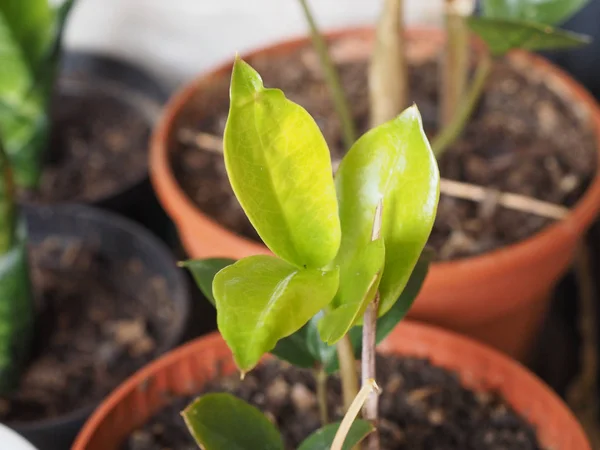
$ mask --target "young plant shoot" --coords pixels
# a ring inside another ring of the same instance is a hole
[[[66,0],[60,6],[54,7],[49,0],[2,0],[0,4],[0,241],[0,395],[6,394],[17,387],[22,369],[27,360],[33,335],[34,319],[34,307],[28,269],[25,226],[16,206],[15,194],[16,188],[36,188],[42,168],[42,154],[47,142],[49,130],[48,108],[56,73],[62,31],[68,11],[74,0]]]
[[[68,13],[75,0],[65,0],[56,7],[51,0],[2,0],[0,4],[0,60],[2,64],[0,72],[0,136],[13,170],[16,185],[20,188],[35,189],[38,185],[42,168],[43,154],[49,138],[50,122],[48,115],[49,105],[58,68],[62,33]]]
[[[389,333],[408,310],[427,272],[427,259],[420,256],[433,226],[439,194],[439,176],[436,161],[425,135],[416,105],[360,137],[342,160],[334,178],[328,147],[315,121],[303,108],[287,99],[280,90],[265,88],[257,71],[239,59],[234,64],[230,92],[230,109],[224,137],[224,158],[231,186],[246,214],[273,256],[251,256],[235,262],[219,259],[185,263],[216,308],[218,326],[242,375],[256,366],[268,351],[300,367],[317,368],[319,373],[339,372],[343,385],[351,386],[356,378],[355,356],[361,353],[368,362],[362,389],[348,389],[345,400],[350,416],[356,415],[362,404],[375,397],[374,346]],[[226,448],[283,448],[278,434],[253,408],[224,394],[201,397],[183,413],[197,441],[207,450]],[[374,429],[377,419],[376,409],[368,409],[367,423],[347,419],[339,429],[336,448],[351,448]],[[301,449],[330,448],[339,425],[326,426],[302,444]],[[234,413],[237,425],[243,423],[252,429],[252,441],[235,439],[240,426],[232,427]],[[222,412],[224,421],[215,419]]]
[[[565,49],[586,44],[590,40],[585,36],[554,28],[584,6],[590,0],[481,0],[482,14],[478,17],[471,16],[475,9],[475,0],[444,0],[445,19],[447,38],[440,66],[440,81],[439,132],[432,141],[432,147],[436,156],[441,155],[462,133],[478,103],[495,60],[514,49],[537,50]],[[375,30],[375,40],[369,68],[369,86],[371,117],[371,126],[375,127],[400,113],[410,98],[403,31],[403,0],[383,0],[382,14]],[[349,101],[339,98],[343,90],[332,64],[331,59],[322,41],[315,48],[321,64],[328,74],[326,78],[330,91],[336,93],[335,99],[340,121],[347,128],[352,128],[347,122],[352,113],[346,109]],[[472,50],[469,31],[475,32],[482,40],[487,48],[477,52],[475,71],[469,80]],[[305,0],[301,0],[313,36],[321,36]]]
[[[9,393],[17,387],[21,371],[28,357],[33,333],[34,307],[28,269],[25,228],[15,203],[14,195],[15,193],[10,165],[6,154],[0,144],[0,396]]]

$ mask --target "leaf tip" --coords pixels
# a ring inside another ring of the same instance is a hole
[[[239,57],[240,56],[236,53],[232,74],[230,93],[231,100],[233,101],[241,98],[243,100],[250,96],[252,96],[264,89],[262,78],[258,72],[249,64]]]

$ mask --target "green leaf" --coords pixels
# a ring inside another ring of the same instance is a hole
[[[280,359],[287,361],[296,366],[306,368],[314,368],[320,365],[323,366],[337,365],[337,351],[335,346],[330,346],[321,340],[318,331],[317,325],[323,314],[322,310],[314,316],[310,321],[299,330],[278,342],[272,353]]]
[[[377,291],[382,275],[385,254],[384,239],[377,239],[357,248],[355,253],[344,258],[337,260],[341,270],[341,274],[345,274],[344,281],[340,283],[339,290],[331,305],[331,310],[327,312],[318,325],[321,339],[330,345],[334,344],[342,338],[355,323],[359,322],[369,302],[373,300]]]
[[[315,121],[303,108],[287,99],[281,90],[264,88],[259,74],[246,63],[237,59],[234,66],[230,90],[231,104],[224,136],[224,150],[226,167],[233,190],[251,222],[264,242],[276,255],[298,267],[313,268],[322,268],[332,261],[338,251],[340,240],[340,229],[335,190],[328,147]]]
[[[218,272],[228,266],[234,264],[236,260],[225,258],[206,258],[208,259],[189,260],[181,263],[180,266],[188,269],[192,275],[199,289],[211,304],[215,305],[215,301],[212,290],[213,280]]]
[[[468,22],[471,29],[485,41],[491,53],[496,56],[500,56],[513,49],[518,48],[533,51],[570,48],[585,45],[591,41],[587,36],[553,28],[546,25],[503,19],[494,19],[482,17],[469,17]]]
[[[34,328],[34,303],[29,274],[27,255],[25,224],[21,223],[16,231],[16,235],[11,248],[0,256],[0,310],[0,395],[11,393],[18,386],[23,369],[28,360],[30,354]]]
[[[329,450],[339,427],[340,422],[326,425],[315,432],[302,442],[298,450]],[[362,420],[355,420],[350,429],[341,450],[350,450],[359,444],[367,436],[376,429],[368,421]]]
[[[482,0],[482,10],[483,16],[493,19],[510,19],[549,25],[556,25],[563,22],[585,6],[590,0]]]
[[[259,410],[234,396],[226,393],[217,393],[205,395],[196,400],[184,410],[182,414],[189,430],[200,447],[205,450],[284,450],[284,446],[281,436],[275,427]]]
[[[258,363],[264,353],[271,351],[279,340],[296,332],[331,301],[338,287],[339,273],[337,269],[329,271],[317,269],[299,269],[276,257],[263,255],[258,255],[245,258],[222,270],[216,276],[213,283],[213,292],[216,302],[218,327],[233,353],[234,360],[243,373],[251,369]]]
[[[8,26],[13,42],[19,46],[21,52],[31,71],[35,71],[40,61],[53,43],[53,36],[55,32],[55,13],[48,0],[1,0],[0,5],[0,15]],[[0,48],[4,48],[4,42],[0,41]]]
[[[342,242],[335,262],[340,268],[340,287],[352,286],[351,290],[341,289],[330,306],[331,311],[327,314],[344,316],[325,322],[320,327],[321,337],[329,343],[340,337],[341,323],[354,317],[354,324],[360,322],[360,313],[365,305],[356,302],[357,295],[368,292],[377,270],[376,259],[363,256],[370,253],[368,248],[374,245],[372,238],[376,208],[382,203],[381,236],[385,245],[385,261],[379,285],[380,299],[380,316],[390,310],[406,285],[433,226],[439,195],[439,174],[436,161],[424,132],[418,109],[413,105],[396,118],[368,132],[359,139],[343,159],[336,176],[336,183],[342,230]],[[349,308],[353,314],[347,313],[342,308]]]

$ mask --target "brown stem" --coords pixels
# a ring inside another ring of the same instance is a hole
[[[364,315],[363,323],[362,346],[362,356],[361,360],[362,368],[362,385],[368,384],[368,380],[376,380],[376,334],[377,318],[379,306],[379,294],[377,293],[374,300],[368,305]],[[376,430],[365,439],[364,450],[380,450],[380,444],[379,433],[377,432],[378,412],[378,393],[371,393],[363,407],[363,416],[365,420],[370,420]]]
[[[371,127],[375,127],[394,118],[401,113],[407,102],[408,80],[404,45],[403,26],[403,0],[385,0],[383,9],[376,30],[376,39],[369,69],[369,87],[371,114]]]
[[[330,56],[326,43],[319,31],[318,27],[306,0],[299,0],[309,26],[314,48],[318,56],[328,87],[331,92],[333,102],[340,121],[344,143],[347,149],[353,145],[356,139],[355,128],[346,97],[343,91],[339,76]]]
[[[459,137],[467,123],[473,112],[483,91],[484,86],[492,67],[492,61],[489,55],[483,55],[479,62],[469,91],[463,100],[460,109],[453,117],[451,122],[444,126],[440,133],[433,139],[432,148],[435,155],[439,158],[444,151]]]
[[[344,405],[344,409],[346,412],[351,405],[359,390],[359,386],[353,347],[348,335],[345,335],[337,344],[337,349],[339,361],[340,371],[339,370],[341,380]]]
[[[441,81],[441,96],[440,123],[444,126],[451,122],[458,109],[465,92],[467,83],[469,64],[469,30],[465,17],[458,7],[458,2],[464,2],[464,0],[446,0],[446,25],[447,37],[445,53],[443,60]]]
[[[329,421],[327,398],[327,388],[328,376],[322,365],[315,370],[316,391],[316,395],[318,403],[321,423],[321,426],[325,426]]]

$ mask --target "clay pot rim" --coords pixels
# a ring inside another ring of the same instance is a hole
[[[568,422],[574,441],[587,442],[588,446],[577,450],[592,450],[582,427],[562,399],[554,392],[538,377],[523,366],[497,350],[454,332],[416,321],[407,320],[402,322],[378,348],[382,354],[423,357],[430,359],[433,364],[458,373],[462,385],[475,391],[493,391],[498,382],[493,380],[496,372],[508,372],[514,376],[508,381],[500,380],[500,384],[510,385],[519,384],[534,386],[529,400],[538,399],[562,416],[562,420]],[[150,363],[134,374],[110,394],[100,405],[82,428],[73,445],[72,450],[86,450],[100,424],[111,415],[116,406],[132,392],[143,388],[162,372],[184,363],[194,354],[207,350],[209,355],[213,349],[217,359],[219,352],[218,348],[226,344],[218,332],[213,332],[182,345]],[[518,414],[536,429],[553,426],[551,424],[532,422],[525,411],[517,410]],[[441,363],[436,360],[451,352],[445,346],[455,349],[451,363]],[[485,380],[490,385],[483,390],[473,384],[473,375],[480,380]],[[473,373],[473,355],[477,361],[477,373]],[[431,342],[445,342],[443,346],[435,346]],[[168,385],[161,388],[168,391]],[[506,402],[515,407],[507,398]],[[464,360],[467,364],[459,364]]]
[[[565,235],[579,235],[593,219],[600,200],[600,108],[593,96],[561,69],[539,56],[523,51],[515,50],[508,56],[514,61],[529,63],[539,71],[547,71],[554,81],[562,85],[561,89],[568,91],[574,102],[581,104],[586,111],[587,119],[594,130],[597,143],[597,170],[589,187],[565,218],[547,226],[538,232],[518,242],[478,255],[454,260],[432,263],[431,271],[443,271],[449,278],[467,269],[487,272],[489,268],[513,263],[517,260],[528,260],[527,255],[540,251]],[[197,207],[181,188],[174,175],[168,156],[171,134],[178,116],[191,97],[200,89],[212,81],[229,75],[234,61],[228,61],[193,80],[174,95],[165,107],[164,113],[152,135],[150,153],[150,178],[161,203],[178,226],[186,224],[192,217],[196,226],[204,229],[220,239],[229,241],[233,247],[240,248],[238,257],[256,254],[270,254],[269,250],[262,244],[244,237],[224,227]],[[311,37],[303,36],[282,41],[244,54],[242,59],[250,59],[262,54],[274,55],[288,52],[305,44]],[[326,39],[332,40],[348,37],[372,37],[372,27],[349,27],[326,32]],[[414,27],[407,30],[409,36],[421,36],[440,41],[444,39],[442,30],[434,27]],[[224,253],[223,257],[232,256]]]

